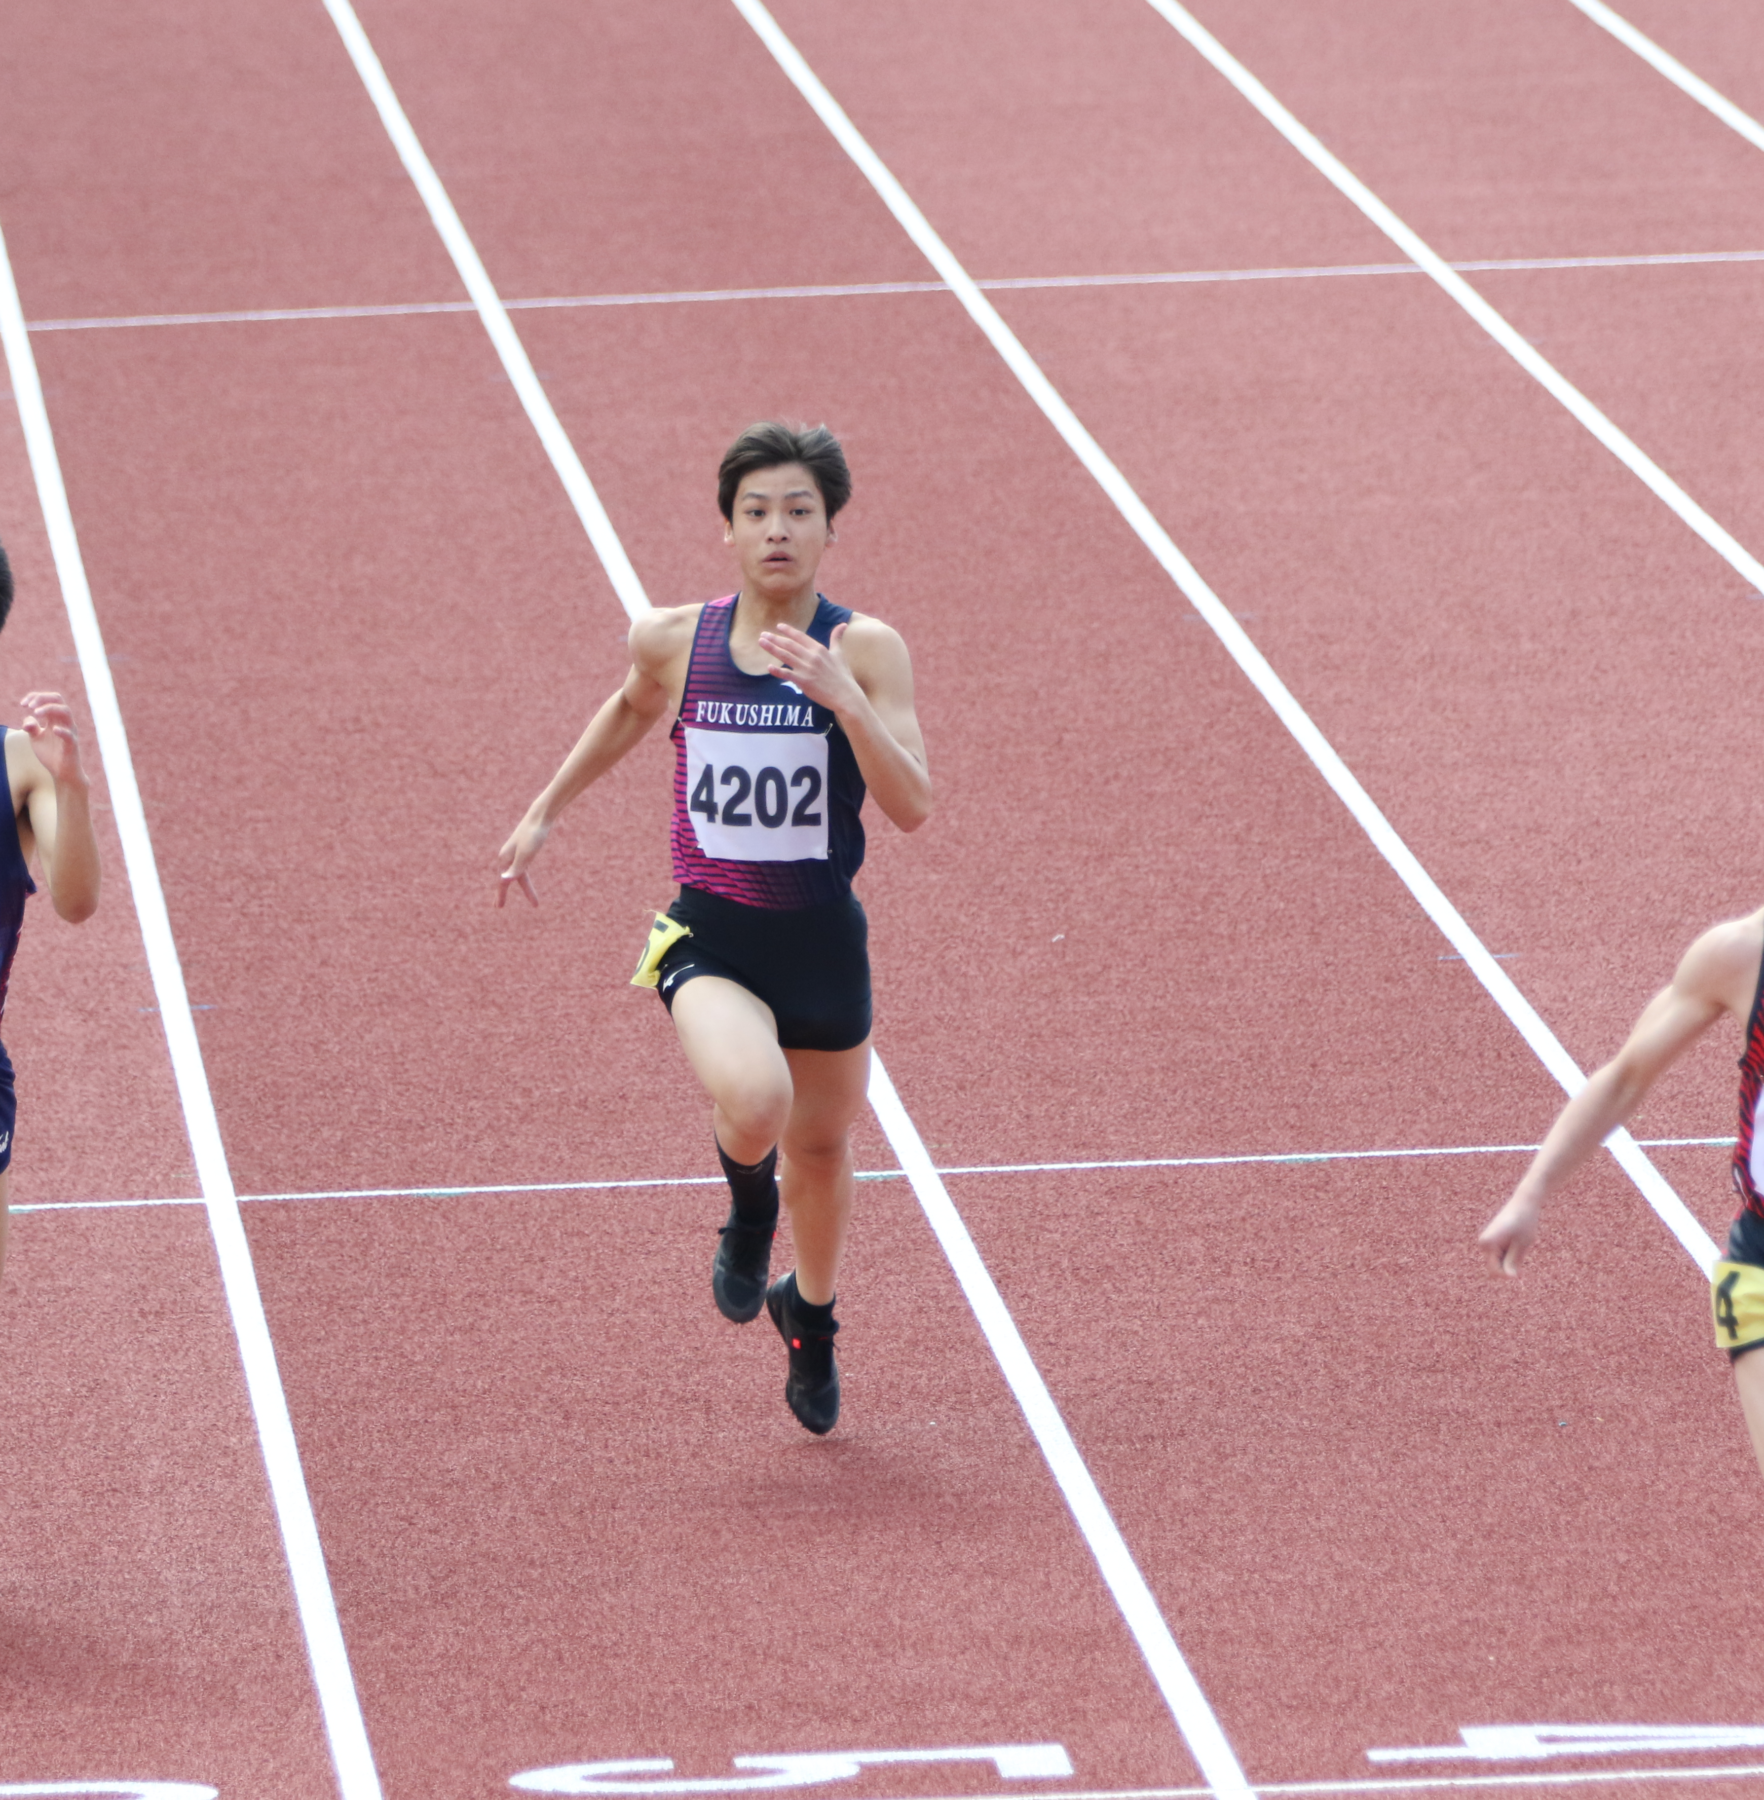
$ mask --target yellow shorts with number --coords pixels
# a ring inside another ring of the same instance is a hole
[[[1733,1355],[1764,1343],[1764,1266],[1723,1260],[1717,1263],[1712,1279],[1712,1299],[1717,1345]]]
[[[667,951],[682,938],[692,935],[689,927],[663,914],[657,914],[630,985],[652,988],[657,987],[659,966]]]

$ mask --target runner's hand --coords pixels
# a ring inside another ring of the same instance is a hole
[[[838,714],[862,698],[862,692],[840,646],[848,625],[843,623],[834,627],[827,647],[789,624],[780,625],[775,632],[762,632],[757,640],[772,659],[768,673],[797,687],[809,699]]]
[[[1492,1272],[1499,1274],[1516,1275],[1537,1233],[1539,1220],[1539,1209],[1536,1203],[1515,1194],[1497,1214],[1480,1235],[1478,1242],[1489,1254]]]
[[[31,740],[40,762],[57,783],[86,781],[72,712],[61,693],[51,691],[32,691],[19,703],[25,714],[22,727]]]
[[[548,837],[549,827],[524,818],[499,852],[496,862],[499,874],[497,905],[499,909],[505,905],[511,887],[517,885],[532,905],[538,906],[537,894],[527,871]]]

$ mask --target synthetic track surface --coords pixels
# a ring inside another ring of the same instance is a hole
[[[623,616],[474,317],[429,315],[39,334],[35,342],[236,1181],[248,1193],[708,1175],[707,1124],[653,1003],[622,987],[649,909],[667,897],[659,741],[582,804],[545,856],[540,913],[489,911],[484,873],[501,833],[621,668]],[[708,1190],[260,1203],[246,1223],[386,1794],[492,1794],[535,1765],[663,1755],[708,1778],[741,1753],[1061,1742],[1082,1789],[1192,1784],[1196,1774],[904,1183],[867,1184],[843,1305],[848,1419],[816,1445],[783,1412],[775,1344],[724,1328],[701,1293],[717,1206]],[[938,819],[909,844],[878,823],[862,890],[876,929],[880,1049],[937,1162],[946,1166],[1536,1141],[1557,1090],[948,295],[914,294],[517,313],[534,366],[658,605],[724,590],[703,472],[752,416],[828,417],[859,474],[826,586],[907,633],[940,787]],[[1587,1172],[1521,1287],[1486,1284],[1469,1248],[1514,1159],[972,1176],[955,1196],[1174,1632],[1254,1781],[1366,1778],[1368,1747],[1445,1745],[1485,1721],[1751,1724],[1752,1470],[1691,1264],[1612,1166]],[[1764,611],[1733,574],[1426,282],[1351,279],[994,293],[1000,310],[1566,1045],[1590,1067],[1701,923],[1750,905],[1747,684]],[[207,1241],[185,1210],[24,1215],[0,1321],[22,1408],[6,1461],[21,1520],[6,1575],[6,1781],[149,1776],[279,1796],[328,1792],[325,1754]],[[32,77],[0,120],[1,218],[30,318],[57,319],[447,300],[458,283],[320,8],[19,3],[6,50]],[[367,5],[361,17],[492,276],[506,297],[924,281],[926,267],[730,6]],[[988,277],[1385,263],[1391,249],[1144,6],[781,2],[776,17],[972,272]],[[1754,250],[1764,160],[1566,5],[1292,7],[1232,0],[1205,23],[1442,253],[1459,260]],[[1749,264],[1479,274],[1477,286],[1754,552],[1763,547]],[[19,1200],[187,1195],[187,1158],[116,856],[106,912],[81,935],[33,919],[7,1039],[24,1072]],[[28,687],[69,651],[12,423],[0,438],[0,527],[22,577],[6,666]],[[1630,15],[1742,105],[1764,105],[1764,57],[1736,14],[1652,5]],[[1711,1138],[1730,1128],[1730,1042],[1664,1088],[1637,1133]],[[867,1796],[1033,1788],[936,1765],[866,1770]],[[1727,1204],[1717,1150],[1657,1158],[1712,1232]],[[1417,1767],[1419,1776],[1612,1768],[1611,1757]],[[891,1160],[866,1121],[860,1165]]]

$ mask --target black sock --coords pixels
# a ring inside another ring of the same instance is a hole
[[[778,1218],[779,1194],[775,1175],[777,1155],[776,1145],[758,1164],[744,1165],[734,1162],[718,1142],[717,1149],[719,1159],[731,1190],[735,1217],[741,1224],[762,1228],[774,1227]]]
[[[808,1302],[801,1296],[794,1271],[790,1277],[790,1312],[795,1322],[805,1330],[819,1334],[829,1334],[836,1328],[833,1317],[836,1297],[823,1305],[816,1305]]]

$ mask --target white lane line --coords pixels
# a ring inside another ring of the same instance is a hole
[[[1049,1173],[1074,1173],[1260,1165],[1301,1165],[1349,1161],[1535,1154],[1538,1144],[1506,1144],[1071,1161],[937,1167],[939,1178]],[[387,1198],[469,1198],[487,1196],[712,1187],[724,1186],[723,1176],[632,1178],[628,1179],[448,1186],[419,1186],[357,1190],[311,1190],[237,1195],[241,1204],[265,1202],[346,1201]],[[102,1210],[201,1205],[201,1199],[184,1197],[13,1203],[11,1213]],[[1641,1147],[1733,1147],[1734,1137],[1684,1137],[1638,1141]],[[874,1182],[907,1179],[903,1168],[855,1171],[856,1180]]]
[[[1080,1530],[1211,1793],[1245,1797],[1252,1793],[1240,1764],[1166,1622],[1004,1302],[939,1176],[879,1057],[872,1056],[869,1099]]]
[[[218,1126],[137,782],[4,237],[0,234],[0,334],[33,474],[72,631],[196,1169],[218,1258],[329,1745],[343,1800],[380,1800],[381,1791],[351,1671],[257,1280]]]
[[[1445,291],[1479,326],[1756,590],[1764,589],[1764,566],[1544,357],[1518,331],[1334,155],[1176,0],[1146,0],[1308,161]]]
[[[399,102],[349,0],[323,0],[327,10],[401,160],[416,187],[525,409],[625,610],[634,619],[649,607],[637,576],[572,443],[560,423],[471,240]]]
[[[981,1322],[1005,1372],[1112,1592],[1206,1780],[1219,1795],[1242,1800],[1249,1794],[1245,1777],[1100,1500],[1082,1500],[1084,1488],[1096,1491],[1002,1303],[933,1170],[929,1177],[947,1212],[935,1214],[921,1182],[930,1162],[877,1057],[873,1056],[869,1099],[972,1303],[990,1309]],[[527,357],[450,200],[432,168],[347,0],[324,0],[376,105],[475,299],[512,379],[518,370],[543,405],[527,409],[566,488],[585,471],[538,385]],[[631,616],[641,616],[650,606],[608,518],[595,505],[602,536],[590,525],[590,536]],[[1059,1463],[1049,1451],[1049,1414],[1065,1440]],[[1034,1414],[1023,1396],[1040,1393]]]
[[[759,0],[732,0],[785,72],[958,299],[1036,404],[1213,631],[1416,899],[1567,1093],[1578,1093],[1586,1077],[1523,994],[1439,888],[1234,617],[1211,589],[1059,393]],[[1608,1137],[1605,1144],[1684,1248],[1707,1274],[1718,1260],[1714,1242],[1624,1129]]]
[[[1756,147],[1764,151],[1764,126],[1728,99],[1600,0],[1570,0],[1582,13],[1655,68],[1662,75]]]
[[[1343,277],[1420,276],[1426,271],[1406,263],[980,279],[974,284],[983,291],[1020,291],[1279,281]],[[504,311],[595,308],[790,299],[939,294],[951,291],[943,281],[914,281],[503,299]],[[63,331],[458,314],[478,311],[473,300],[62,319],[28,322],[31,333]],[[1545,271],[1764,262],[1762,251],[1458,261],[1449,266],[1460,272]]]

